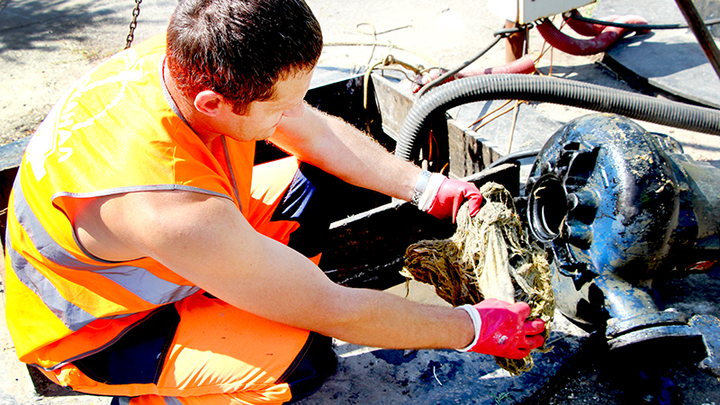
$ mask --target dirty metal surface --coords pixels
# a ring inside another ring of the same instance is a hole
[[[700,369],[704,370],[714,376],[720,378],[720,343],[716,337],[720,335],[720,320],[715,317],[707,315],[695,315],[690,321],[690,326],[703,336],[707,353],[706,358],[701,361],[699,365]]]

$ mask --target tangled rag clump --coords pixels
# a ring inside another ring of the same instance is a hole
[[[437,295],[454,306],[477,303],[487,298],[495,298],[511,302],[522,301],[528,303],[531,309],[530,319],[540,318],[548,324],[552,321],[555,307],[555,301],[551,283],[550,268],[546,254],[542,248],[530,242],[524,232],[510,193],[502,186],[496,183],[487,183],[480,190],[486,201],[478,214],[471,218],[466,206],[461,207],[457,216],[457,230],[451,238],[442,240],[424,240],[409,246],[405,256],[405,265],[401,273],[406,277],[435,286]],[[534,363],[529,354],[524,359],[516,360],[496,357],[497,365],[514,374],[530,370]],[[544,338],[549,337],[549,328],[545,329]]]

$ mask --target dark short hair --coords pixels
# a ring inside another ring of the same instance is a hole
[[[193,98],[203,90],[215,91],[233,104],[235,112],[241,114],[251,102],[268,100],[273,96],[274,86],[277,81],[297,72],[311,69],[318,61],[322,48],[322,35],[319,23],[307,5],[303,0],[180,0],[170,22],[167,33],[167,67],[184,95]]]

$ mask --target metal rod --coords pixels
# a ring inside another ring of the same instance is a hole
[[[720,51],[708,28],[704,23],[699,13],[691,0],[675,0],[678,6],[696,37],[703,51],[720,79]]]

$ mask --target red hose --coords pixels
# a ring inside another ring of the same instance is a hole
[[[488,68],[466,68],[445,80],[443,84],[457,79],[475,76],[491,74],[529,74],[535,72],[534,58],[530,55],[526,55],[521,58],[504,65]],[[446,71],[439,69],[434,69],[422,75],[418,75],[412,80],[404,80],[399,84],[400,90],[414,94],[422,88],[422,86],[441,76]]]
[[[542,36],[551,46],[568,54],[582,56],[597,54],[606,50],[620,38],[630,31],[624,28],[607,26],[603,28],[601,32],[593,38],[584,40],[573,38],[561,32],[554,26],[552,22],[546,19],[538,26],[538,30]],[[639,16],[630,15],[619,17],[614,22],[630,24],[647,24],[647,20]]]
[[[589,23],[575,19],[576,16],[580,16],[580,13],[575,9],[570,12],[571,13],[570,17],[565,19],[565,23],[577,33],[583,36],[594,37],[600,34],[606,26],[605,25]],[[606,21],[613,22],[621,16],[616,15],[612,15],[604,19]]]
[[[535,72],[534,58],[530,55],[525,55],[521,58],[504,65],[488,68],[479,68],[471,69],[467,68],[462,70],[455,75],[456,79],[486,74],[503,74],[507,73],[518,74],[529,74]]]

